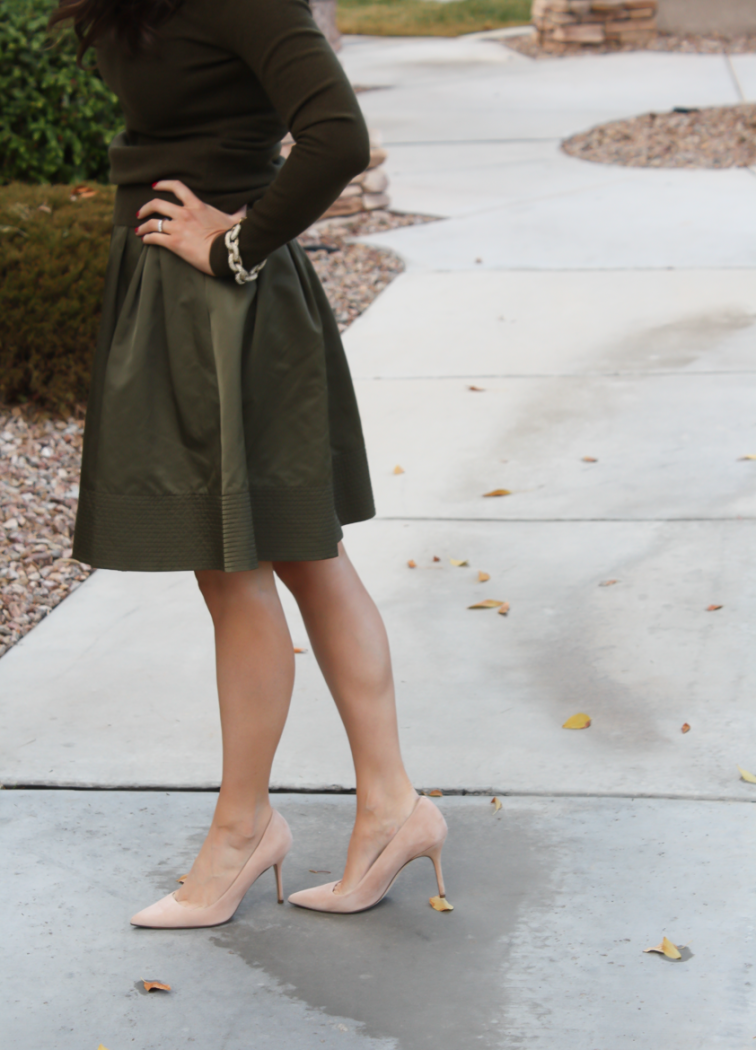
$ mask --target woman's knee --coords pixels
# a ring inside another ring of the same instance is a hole
[[[275,592],[270,564],[265,564],[255,570],[244,572],[226,572],[218,570],[199,570],[194,572],[201,593],[212,615],[216,615],[232,604],[267,598],[270,592]]]

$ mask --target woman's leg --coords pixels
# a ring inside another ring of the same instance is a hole
[[[313,649],[345,726],[355,764],[357,797],[356,821],[350,844],[341,889],[346,892],[353,888],[413,810],[417,796],[405,770],[400,752],[393,679],[388,642],[381,616],[340,543],[338,557],[322,561],[274,563],[275,571],[293,594],[301,610]]]
[[[264,832],[271,814],[268,787],[271,766],[287,715],[294,681],[294,658],[291,640],[276,588],[272,567],[269,562],[250,572],[197,571],[197,580],[213,620],[215,632],[216,663],[223,746],[223,768],[221,788],[211,828],[188,876],[175,898],[202,906],[214,903],[240,871]]]

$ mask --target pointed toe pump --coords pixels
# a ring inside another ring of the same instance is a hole
[[[271,868],[275,870],[278,901],[283,904],[283,893],[281,868],[292,842],[291,832],[285,819],[274,810],[261,840],[231,885],[214,904],[204,907],[194,907],[177,901],[174,893],[169,894],[154,904],[134,915],[130,921],[133,926],[153,928],[194,928],[220,925],[231,919],[248,890],[261,874]]]
[[[300,907],[323,912],[352,913],[368,910],[382,900],[403,868],[418,857],[428,857],[433,861],[440,897],[446,897],[441,867],[441,853],[448,831],[446,823],[438,808],[426,798],[420,797],[412,813],[353,890],[343,894],[334,892],[339,883],[333,882],[294,893],[288,898],[289,902]]]

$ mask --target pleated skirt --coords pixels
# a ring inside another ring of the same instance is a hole
[[[352,383],[335,318],[314,269],[299,244],[293,241],[271,254],[257,281],[243,285],[204,275],[166,249],[143,244],[130,227],[116,226],[113,232],[100,331],[87,410],[74,557],[93,566],[120,570],[161,571],[212,569],[235,571],[255,569],[260,561],[319,560],[336,556],[342,525],[373,517],[374,507],[360,420]]]

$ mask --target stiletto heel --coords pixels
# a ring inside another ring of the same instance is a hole
[[[440,860],[441,851],[447,835],[446,822],[437,807],[425,797],[421,797],[410,816],[374,862],[355,888],[347,894],[334,893],[337,881],[297,892],[287,899],[295,905],[313,910],[342,913],[352,913],[366,910],[382,900],[403,868],[412,861],[420,857],[429,856],[433,861],[439,886],[439,895],[445,896]]]
[[[281,870],[282,864],[291,846],[292,838],[288,824],[278,812],[273,810],[271,818],[259,843],[230,886],[213,905],[202,907],[193,907],[176,900],[175,893],[169,894],[156,903],[136,914],[131,920],[131,925],[153,928],[193,928],[220,925],[231,919],[247,891],[262,873],[272,867],[275,871],[279,903],[283,901]]]
[[[283,904],[284,900],[282,876],[282,869],[283,859],[280,862],[275,864],[274,867],[277,890],[277,901],[279,904]]]
[[[425,853],[424,855],[432,860],[434,866],[436,878],[438,886],[438,895],[444,899],[446,896],[441,864],[441,856],[443,845],[443,841],[432,849]]]

